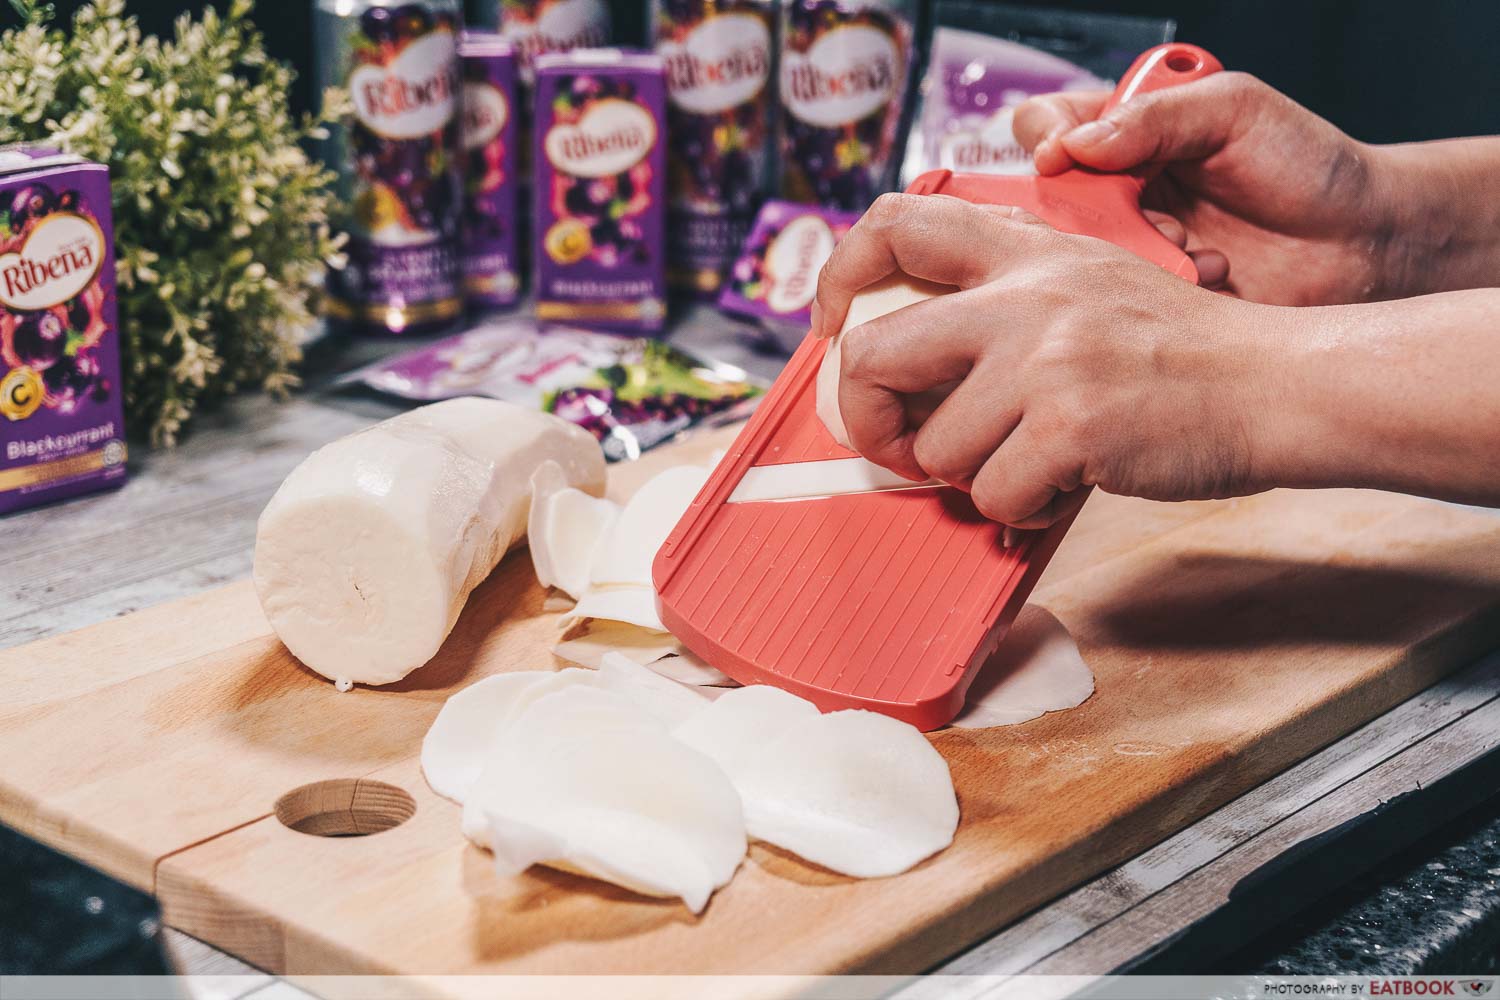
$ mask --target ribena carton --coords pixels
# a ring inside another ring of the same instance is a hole
[[[534,129],[536,302],[538,319],[628,331],[660,331],[665,317],[665,82],[663,61],[653,54],[612,49],[589,49],[537,58]]]
[[[109,178],[106,166],[42,147],[18,146],[0,149],[0,513],[124,483],[126,470]]]

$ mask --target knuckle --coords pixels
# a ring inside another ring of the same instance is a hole
[[[1156,129],[1171,112],[1165,105],[1163,96],[1178,88],[1169,88],[1168,90],[1148,92],[1136,95],[1108,112],[1103,117],[1112,122],[1120,132],[1127,132],[1147,131]]]
[[[911,211],[912,201],[916,196],[893,192],[883,194],[876,198],[865,215],[872,225],[883,228],[898,225]]]
[[[1272,89],[1256,76],[1242,71],[1224,71],[1214,76],[1216,85],[1230,95],[1242,97],[1259,97]]]
[[[1216,92],[1214,98],[1225,104],[1237,115],[1247,115],[1261,110],[1283,99],[1282,95],[1257,77],[1241,71],[1226,71],[1208,78]]]
[[[948,443],[930,431],[925,430],[917,434],[913,444],[914,457],[917,463],[928,476],[949,483],[968,480],[970,470],[962,468]]]

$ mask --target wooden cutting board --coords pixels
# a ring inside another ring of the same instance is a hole
[[[1415,499],[1364,491],[1280,492],[1230,502],[1165,505],[1095,494],[1033,597],[1070,627],[1097,676],[1097,694],[1081,708],[1016,727],[934,734],[957,785],[963,819],[953,847],[899,878],[856,882],[761,845],[702,916],[595,882],[541,870],[504,880],[459,836],[459,808],[427,790],[417,760],[421,738],[446,696],[488,673],[556,666],[548,650],[560,631],[523,553],[512,554],[474,595],[439,658],[398,685],[343,694],[296,663],[269,632],[248,581],[0,654],[0,819],[160,896],[169,923],[276,973],[806,973],[919,971],[1079,882],[1128,858],[1497,645],[1500,634],[1500,519]],[[407,821],[371,836],[331,838],[293,831],[276,818],[276,802],[290,791],[322,781],[321,797],[364,818]],[[610,490],[621,498],[656,468],[701,458],[726,442],[722,431],[615,470]]]

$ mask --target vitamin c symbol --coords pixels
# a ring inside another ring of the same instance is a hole
[[[545,235],[544,244],[549,256],[559,264],[571,264],[583,259],[592,249],[591,235],[587,226],[575,219],[565,219],[554,224]]]
[[[40,376],[30,368],[21,367],[11,370],[0,382],[0,413],[10,420],[19,421],[28,418],[41,406],[44,393],[44,385]]]

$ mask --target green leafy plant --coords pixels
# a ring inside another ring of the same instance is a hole
[[[313,322],[313,300],[325,263],[338,263],[339,240],[328,226],[333,174],[308,158],[301,145],[322,136],[323,119],[292,117],[287,100],[293,71],[265,54],[260,34],[249,21],[253,0],[233,0],[222,16],[209,7],[198,19],[180,17],[171,40],[143,35],[121,0],[96,0],[77,11],[67,31],[54,25],[50,5],[10,0],[25,23],[0,35],[0,142],[44,140],[109,165],[111,173],[127,423],[159,444],[173,444],[199,406],[253,385],[279,394],[295,384],[300,338]],[[341,112],[335,101],[325,103],[325,116]]]

